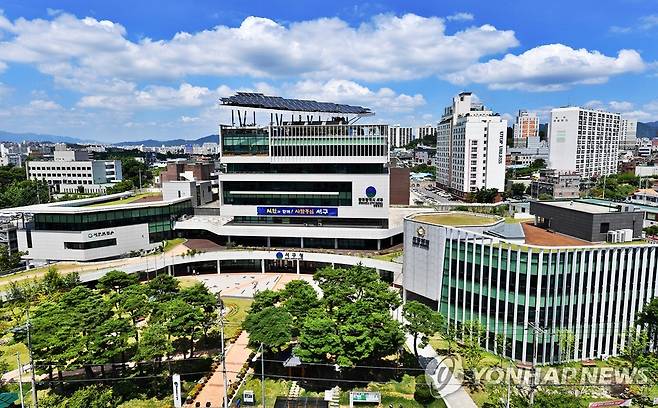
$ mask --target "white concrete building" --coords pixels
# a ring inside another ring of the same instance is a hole
[[[647,157],[651,155],[653,150],[653,146],[652,139],[646,138],[642,138],[637,141],[637,150],[638,156],[643,157]]]
[[[394,125],[388,126],[390,147],[395,148],[403,147],[405,146],[417,138],[416,134],[413,127],[406,127],[398,124]]]
[[[498,115],[474,100],[471,92],[463,92],[453,98],[453,104],[445,108],[441,121],[438,125],[437,142],[437,184],[444,189],[448,190],[454,194],[462,197],[471,192],[485,188],[495,188],[500,191],[504,191],[507,122]]]
[[[583,177],[598,177],[617,173],[620,127],[620,114],[578,107],[565,107],[552,110],[549,126],[549,167],[561,171],[576,171]]]
[[[436,135],[437,131],[437,129],[436,125],[429,124],[425,124],[427,125],[416,127],[415,131],[417,138],[421,139],[426,136],[435,135]]]
[[[620,124],[620,148],[625,149],[633,149],[638,142],[637,135],[637,120],[633,119],[628,119],[622,118]]]
[[[46,181],[54,192],[59,193],[104,193],[107,187],[114,183],[122,180],[122,173],[121,162],[117,160],[89,160],[88,152],[84,151],[62,150],[54,150],[54,161],[30,161],[27,163],[28,179]]]
[[[518,148],[530,148],[536,146],[539,142],[539,121],[537,115],[524,110],[519,110],[513,128],[513,147]]]

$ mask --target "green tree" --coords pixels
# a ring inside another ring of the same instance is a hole
[[[575,337],[574,333],[567,329],[558,330],[557,334],[559,349],[560,361],[567,361],[571,359],[573,354],[575,343]]]
[[[250,307],[250,313],[257,313],[265,308],[269,307],[274,306],[280,301],[281,297],[281,292],[268,289],[256,292],[252,303]]]
[[[12,270],[20,267],[21,257],[26,254],[25,252],[15,251],[10,251],[6,245],[0,245],[0,272]]]
[[[127,314],[131,321],[135,331],[136,341],[139,341],[139,332],[137,329],[137,325],[140,319],[146,318],[149,314],[151,307],[147,294],[146,286],[136,284],[126,287],[118,296],[118,306],[119,312]]]
[[[164,302],[174,299],[179,292],[179,281],[167,274],[162,274],[157,276],[148,282],[147,287],[149,291],[149,294],[155,302]]]
[[[623,357],[630,363],[632,370],[636,367],[638,361],[647,350],[649,344],[647,332],[646,330],[636,330],[633,326],[626,331],[626,343],[623,351],[622,352]]]
[[[186,338],[189,346],[189,356],[192,357],[194,352],[194,342],[201,327],[202,322],[204,318],[202,311],[198,308],[191,305],[178,297],[165,303],[162,307],[159,322],[164,323],[168,333],[177,337]]]
[[[468,194],[467,201],[479,203],[494,203],[495,200],[499,193],[496,188],[491,188],[489,189],[484,188],[476,190],[475,192]]]
[[[415,379],[414,400],[423,406],[427,406],[436,399],[433,397],[432,392],[431,386],[427,382],[426,375],[418,375]]]
[[[414,354],[418,358],[418,350],[417,348],[419,337],[421,342],[421,347],[424,347],[428,344],[429,338],[439,331],[443,324],[443,316],[439,313],[431,309],[426,305],[416,301],[408,301],[403,307],[403,316],[406,321],[405,328],[408,333],[413,336],[414,340],[413,345]]]
[[[290,313],[293,318],[293,335],[299,334],[299,328],[303,323],[308,313],[315,308],[319,306],[320,302],[318,298],[318,294],[312,286],[308,282],[301,280],[294,280],[286,284],[281,294],[283,302],[283,307]]]
[[[179,296],[185,302],[197,308],[202,312],[203,316],[200,327],[203,333],[204,341],[206,341],[209,329],[213,326],[216,321],[217,315],[217,299],[203,283],[197,283],[180,291]]]
[[[484,350],[481,344],[485,337],[486,331],[480,322],[476,320],[471,320],[463,323],[461,327],[462,349],[462,353],[467,367],[472,370],[476,368],[484,356]]]
[[[125,272],[117,270],[113,270],[108,272],[99,279],[96,287],[102,291],[106,293],[112,291],[119,292],[123,289],[130,286],[138,283],[137,277],[133,274],[128,274]]]
[[[244,321],[243,326],[249,333],[249,343],[256,346],[262,343],[266,349],[273,351],[282,350],[292,340],[292,331],[293,319],[289,312],[282,308],[272,306],[263,309],[256,313],[250,313]]]
[[[99,385],[90,385],[76,390],[73,394],[60,408],[104,408],[115,407],[119,404],[120,399],[114,395],[112,389],[108,387]]]
[[[123,180],[121,181],[113,184],[110,187],[106,188],[106,194],[115,194],[124,192],[132,190],[136,187],[135,186],[132,180]]]
[[[147,165],[143,162],[139,161],[132,157],[124,157],[120,158],[122,166],[122,172],[123,180],[129,181],[136,187],[140,187],[140,176],[141,178],[141,186],[143,187],[150,184],[151,173]]]
[[[658,344],[658,297],[655,297],[644,306],[641,312],[638,313],[637,318],[637,324],[644,327],[646,329],[648,337],[654,346]]]
[[[510,190],[510,193],[512,197],[522,197],[524,194],[526,190],[526,186],[522,183],[512,183]]]
[[[335,323],[324,309],[314,309],[309,312],[305,319],[301,328],[295,353],[302,361],[309,362],[316,362],[332,360],[339,354],[340,346],[340,340],[336,331],[337,328]]]
[[[134,358],[138,361],[157,361],[159,366],[160,366],[162,358],[171,354],[174,350],[170,337],[165,326],[161,324],[154,323],[148,325],[144,330],[138,344],[137,352]]]
[[[510,342],[508,342],[507,338],[504,333],[497,333],[495,336],[495,346],[496,352],[499,357],[499,364],[501,368],[503,361],[505,358],[506,352],[510,350]]]

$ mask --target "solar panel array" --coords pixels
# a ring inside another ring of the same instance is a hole
[[[311,100],[291,99],[273,96],[266,96],[261,93],[256,93],[238,92],[237,94],[229,97],[221,98],[222,105],[248,107],[278,110],[282,110],[306,112],[322,112],[352,114],[372,114],[371,110],[365,107],[325,102],[319,102]]]

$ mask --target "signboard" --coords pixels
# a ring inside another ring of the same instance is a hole
[[[173,396],[174,402],[174,407],[177,408],[181,408],[182,406],[181,395],[181,384],[180,375],[178,374],[173,374],[172,377]]]
[[[292,260],[296,259],[303,260],[304,254],[301,252],[282,252],[280,251],[275,254],[277,260]]]
[[[87,234],[88,236],[88,238],[96,238],[110,236],[112,236],[116,233],[112,230],[107,230],[105,231],[91,232]]]
[[[365,191],[366,197],[359,197],[358,200],[359,205],[369,205],[374,207],[379,208],[383,207],[383,197],[376,197],[377,191],[374,186],[368,186]]]
[[[365,392],[351,391],[350,394],[350,407],[352,407],[354,402],[367,403],[381,403],[381,396],[380,392]]]
[[[269,207],[257,206],[257,215],[280,216],[317,216],[338,217],[338,208],[334,207]]]
[[[631,406],[631,401],[633,400],[627,399],[628,400],[620,399],[616,399],[618,400],[601,401],[597,402],[593,402],[589,404],[589,408],[615,407],[627,407]]]
[[[255,400],[254,390],[244,390],[243,393],[243,400],[245,404],[254,404]]]

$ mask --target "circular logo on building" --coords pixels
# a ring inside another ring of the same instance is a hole
[[[423,237],[424,237],[425,233],[425,229],[421,226],[419,226],[416,231],[418,236]]]
[[[373,186],[368,186],[365,191],[367,197],[370,198],[374,198],[376,195],[377,191],[375,187]]]
[[[276,254],[276,258],[279,259],[283,259],[284,255],[282,252],[277,252]]]

